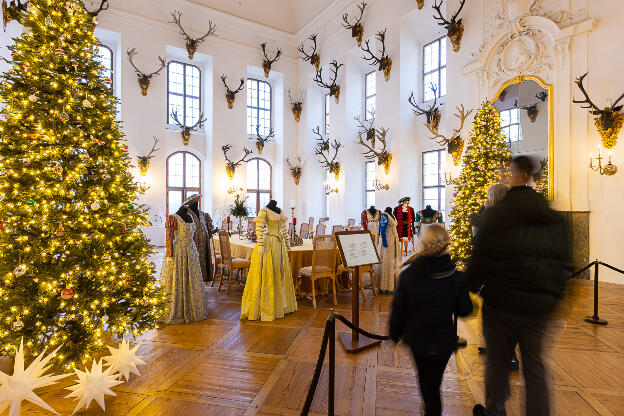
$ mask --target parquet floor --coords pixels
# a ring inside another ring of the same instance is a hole
[[[210,319],[197,323],[164,327],[142,337],[140,351],[148,364],[140,369],[142,376],[116,387],[117,397],[106,398],[106,414],[93,403],[89,411],[80,411],[78,415],[187,416],[298,415],[303,403],[320,347],[325,320],[331,306],[329,297],[319,297],[320,307],[314,311],[309,300],[300,301],[299,311],[273,323],[239,322],[241,289],[236,289],[228,296],[208,287],[211,308]],[[573,307],[555,348],[553,366],[557,415],[624,415],[624,285],[602,284],[600,316],[610,322],[605,328],[584,323],[582,318],[591,312],[592,294],[590,282],[577,281],[579,288],[574,298]],[[419,415],[421,404],[416,377],[405,349],[384,341],[382,347],[355,355],[348,355],[337,344],[336,394],[338,415]],[[482,343],[479,318],[460,322],[460,333],[470,344],[451,358],[443,384],[444,415],[470,415],[474,403],[483,401],[484,357],[478,354],[476,347]],[[386,332],[391,296],[374,296],[367,290],[368,300],[363,303],[360,322],[363,328],[378,333]],[[68,391],[62,390],[69,382],[49,388],[41,396],[63,415],[71,415],[75,402],[62,398]],[[519,373],[511,373],[512,395],[508,404],[508,415],[522,415],[523,380]],[[327,382],[325,367],[312,408],[313,415],[326,414]],[[350,292],[339,295],[339,311],[350,318]],[[45,411],[28,404],[22,411],[23,415],[50,415]],[[339,330],[345,330],[344,326],[338,322]]]

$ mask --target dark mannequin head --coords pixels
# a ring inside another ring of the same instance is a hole
[[[427,205],[425,209],[422,211],[425,216],[428,217],[433,217],[436,213],[438,211],[433,210],[430,205]]]
[[[191,216],[188,211],[189,209],[190,208],[182,204],[176,213],[179,216],[187,223],[192,223],[193,221],[192,217]]]
[[[394,218],[393,211],[391,207],[387,207],[384,212],[390,216],[390,217]]]
[[[277,206],[277,201],[273,200],[270,200],[266,207],[272,211],[278,213],[276,214],[280,214],[281,213],[281,209],[278,207]]]
[[[369,207],[369,212],[372,214],[370,215],[375,215],[377,211],[374,205],[373,205]]]

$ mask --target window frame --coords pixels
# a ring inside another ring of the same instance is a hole
[[[523,141],[523,135],[521,119],[521,115],[520,108],[512,107],[505,110],[499,111],[501,119],[501,130],[505,136],[506,141],[510,145],[513,143],[518,143]],[[511,123],[503,126],[502,113],[505,112],[509,112],[511,117],[511,112],[515,110],[517,113],[517,123]],[[509,127],[510,131],[512,126],[518,126],[518,138],[519,139],[512,141],[509,136],[505,134],[505,129]]]
[[[245,83],[245,91],[247,92],[248,88],[248,84],[250,81],[258,83],[258,87],[260,83],[268,84],[269,88],[269,100],[270,104],[269,113],[269,130],[273,129],[273,110],[274,106],[273,97],[273,88],[270,82],[265,81],[257,78],[248,77]],[[260,108],[260,94],[258,94],[256,105],[256,107],[252,106],[246,105],[246,122],[249,112],[250,108],[258,112],[258,116],[257,118],[259,121],[259,114],[260,110],[266,111],[266,108]],[[253,130],[252,133],[247,132],[247,136],[250,138],[256,138],[256,126],[253,126]]]
[[[436,72],[438,73],[437,82],[438,88],[437,92],[438,96],[435,98],[440,98],[448,96],[448,85],[444,95],[442,95],[441,86],[441,75],[442,69],[447,69],[448,60],[444,66],[441,65],[441,47],[443,40],[446,48],[444,49],[448,51],[447,38],[448,36],[444,35],[424,45],[422,49],[422,63],[421,67],[422,77],[422,103],[427,102],[432,100],[425,100],[426,89],[430,87],[425,84],[425,79],[427,75],[432,74]],[[425,51],[427,47],[432,45],[439,42],[438,51],[438,65],[437,69],[425,73]],[[448,78],[448,69],[446,72]]]
[[[263,158],[259,157],[248,159],[247,164],[247,169],[249,169],[249,162],[256,160],[258,161],[256,175],[258,186],[258,188],[260,183],[259,170],[261,160],[269,166],[269,179],[270,187],[268,190],[264,189],[252,189],[246,188],[246,195],[252,194],[252,193],[256,195],[256,216],[262,207],[260,207],[260,195],[268,193],[270,201],[272,198],[273,179],[272,172],[273,167],[269,161]]]
[[[376,112],[376,91],[377,93],[376,85],[377,87],[376,79],[377,81],[376,73],[376,69],[365,74],[364,79],[364,115],[365,121],[371,120],[368,110],[368,100],[374,97],[375,99],[374,112]],[[375,77],[375,85],[374,94],[370,95],[367,95],[367,85],[368,77],[372,75],[376,76]]]
[[[169,191],[182,191],[182,202],[184,202],[185,196],[189,191],[197,191],[200,195],[201,193],[203,183],[202,178],[202,166],[201,159],[193,153],[187,151],[182,150],[171,153],[166,159],[166,191],[165,195],[166,199],[166,208],[167,216],[173,214],[169,212]],[[183,187],[174,187],[169,185],[169,159],[178,154],[183,154],[183,170],[182,179]],[[199,164],[199,188],[193,187],[186,187],[186,168],[187,170],[186,161],[186,154],[189,154],[197,160]],[[201,210],[201,198],[198,205]]]
[[[112,48],[107,45],[100,43],[101,44],[97,44],[98,50],[97,56],[98,54],[99,56],[99,48],[103,48],[107,49],[110,53],[110,63],[111,61],[110,70],[111,90],[114,91],[115,86],[114,77],[115,73],[114,66],[114,52]],[[103,66],[101,62],[99,63]]]
[[[167,63],[167,105],[166,109],[167,113],[166,117],[167,125],[173,125],[176,123],[170,123],[171,110],[170,101],[170,95],[183,96],[183,102],[182,107],[183,111],[182,118],[185,127],[191,127],[186,125],[186,101],[187,97],[195,99],[198,99],[199,105],[199,116],[201,119],[202,109],[202,90],[203,86],[202,81],[202,72],[199,66],[181,61],[176,60],[172,60]],[[170,91],[170,67],[173,63],[182,65],[184,69],[183,78],[184,94],[174,93]],[[199,71],[199,97],[187,95],[186,69],[188,65],[195,68]]]
[[[331,97],[329,93],[327,93],[324,97],[324,135],[329,135],[331,130],[330,127],[331,115],[329,110]]]
[[[376,190],[374,185],[376,177],[376,161],[365,161],[365,198],[366,208],[369,208],[368,199],[369,193],[373,193],[373,204],[371,205],[376,205]],[[369,189],[369,177],[368,179],[369,167],[371,164],[373,167],[372,171],[373,173],[373,177],[371,182],[372,186]]]
[[[446,192],[446,186],[443,182],[441,177],[442,165],[443,167],[442,160],[446,161],[447,153],[445,149],[434,149],[436,150],[423,151],[421,155],[421,181],[422,187],[421,197],[422,209],[426,208],[425,197],[425,189],[438,189],[438,211],[443,212],[443,219],[446,221],[444,217],[446,214],[446,206],[442,207],[441,195]],[[434,152],[438,153],[437,176],[437,185],[431,185],[425,186],[425,154],[434,153]],[[446,204],[446,194],[444,200]],[[447,165],[444,162],[444,167]]]

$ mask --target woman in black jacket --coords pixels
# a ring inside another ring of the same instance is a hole
[[[401,340],[410,347],[417,368],[421,392],[425,406],[425,416],[434,416],[441,415],[440,387],[444,371],[456,344],[456,333],[453,322],[453,315],[466,316],[470,314],[473,308],[463,276],[457,269],[447,253],[450,238],[443,226],[436,224],[424,229],[420,237],[421,250],[407,261],[408,266],[400,274],[399,282],[394,294],[390,322],[390,337],[396,344]]]

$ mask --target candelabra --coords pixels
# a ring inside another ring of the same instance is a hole
[[[237,188],[232,185],[227,189],[227,193],[231,195],[234,194],[240,193],[244,190],[241,188]]]
[[[441,170],[440,175],[440,182],[445,185],[458,185],[459,183],[458,179],[454,178],[453,179],[452,173],[442,172]],[[442,178],[442,173],[444,176],[443,180]]]
[[[390,189],[390,185],[388,184],[384,184],[381,182],[376,178],[374,182],[375,189],[378,190],[388,190]]]
[[[589,168],[593,171],[599,172],[602,176],[603,175],[611,176],[617,173],[617,166],[611,163],[611,151],[609,154],[608,162],[603,168],[602,162],[603,158],[601,154],[600,148],[599,147],[597,158],[596,156],[597,165],[594,165],[593,162],[594,157],[593,153],[590,153],[590,159]]]

